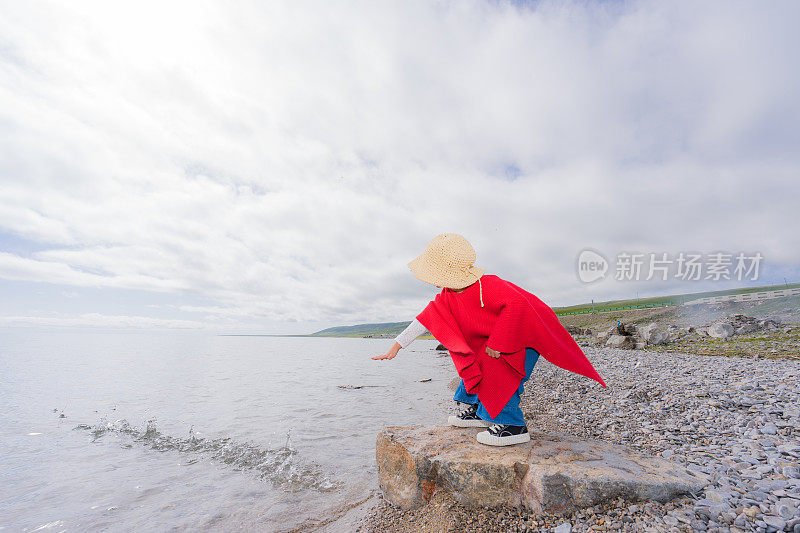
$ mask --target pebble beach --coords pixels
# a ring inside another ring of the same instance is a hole
[[[522,405],[529,427],[538,431],[562,433],[621,444],[683,464],[708,475],[713,481],[703,492],[665,504],[618,501],[563,517],[540,515],[518,508],[474,509],[461,506],[445,494],[436,494],[430,504],[415,511],[402,511],[380,500],[361,526],[361,531],[555,531],[559,533],[598,531],[663,531],[754,532],[800,531],[800,362],[788,359],[755,359],[583,346],[584,351],[609,386],[605,389],[592,381],[560,369],[540,359],[526,387]]]

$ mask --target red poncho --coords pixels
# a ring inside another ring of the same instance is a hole
[[[532,348],[554,365],[593,379],[606,386],[578,345],[562,325],[551,308],[534,295],[494,275],[483,275],[480,280],[459,293],[447,288],[443,289],[416,318],[448,349],[458,373],[464,382],[467,393],[476,394],[492,418],[497,416],[518,388],[525,373],[526,348]],[[503,354],[499,359],[491,358],[485,351],[486,346]],[[481,308],[481,295],[484,304]]]

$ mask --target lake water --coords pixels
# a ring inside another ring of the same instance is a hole
[[[451,360],[435,352],[436,341],[418,340],[391,361],[372,361],[368,357],[386,352],[392,340],[332,338],[229,337],[192,333],[129,333],[42,331],[13,329],[0,332],[0,530],[54,532],[96,530],[127,531],[184,529],[302,531],[341,530],[355,511],[347,510],[376,491],[375,436],[382,426],[444,423],[452,396],[446,385],[455,374]]]

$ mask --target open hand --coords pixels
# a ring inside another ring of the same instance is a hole
[[[486,352],[490,357],[495,358],[500,358],[502,354],[492,349],[487,346],[486,348]]]
[[[394,358],[397,354],[401,347],[396,341],[386,354],[381,355],[370,358],[376,360],[389,360]]]

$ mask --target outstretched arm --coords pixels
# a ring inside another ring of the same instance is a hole
[[[424,333],[426,329],[416,318],[401,334],[396,337],[395,342],[388,352],[383,355],[372,357],[373,360],[378,360],[391,359],[395,357],[400,349],[406,347],[418,337]]]

